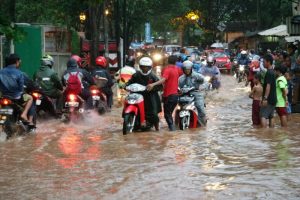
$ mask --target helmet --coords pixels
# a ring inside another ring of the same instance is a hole
[[[185,70],[191,70],[193,66],[193,63],[190,61],[188,60],[183,62],[183,66],[182,69]]]
[[[207,64],[208,66],[212,66],[214,64],[215,60],[213,56],[208,56],[207,60]]]
[[[152,69],[153,62],[151,58],[147,57],[142,57],[139,61],[139,65],[141,69],[141,73],[146,76],[147,75],[149,75],[151,73]],[[143,68],[145,67],[149,69],[147,71],[143,71],[142,67]]]
[[[247,51],[243,50],[241,52],[242,56],[243,55],[247,54]]]
[[[54,60],[52,56],[48,55],[44,55],[41,59],[41,65],[45,66],[49,66],[51,69],[54,64]]]
[[[67,63],[67,67],[70,68],[68,67],[73,67],[77,68],[78,67],[77,62],[74,58],[70,58]]]
[[[102,67],[102,68],[106,68],[107,66],[107,62],[106,58],[102,56],[98,56],[95,61],[96,65]]]
[[[77,65],[80,67],[82,67],[82,58],[80,56],[76,55],[73,55],[70,57],[77,61]]]

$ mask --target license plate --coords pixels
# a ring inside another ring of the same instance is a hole
[[[0,114],[3,115],[12,115],[13,113],[13,109],[9,108],[5,109],[7,108],[4,108],[0,109]]]
[[[190,114],[190,112],[188,111],[180,111],[179,114],[180,117],[189,116]]]
[[[100,96],[92,96],[93,100],[100,100]]]
[[[36,105],[41,105],[41,100],[39,99],[36,100]]]
[[[79,102],[66,102],[65,105],[67,107],[78,107],[79,106]]]

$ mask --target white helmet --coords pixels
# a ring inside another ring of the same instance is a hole
[[[183,67],[182,68],[183,70],[187,69],[188,70],[192,69],[193,65],[194,64],[190,61],[188,60],[183,62]]]
[[[213,56],[208,56],[207,61],[207,62],[212,63],[214,62],[214,60]]]
[[[139,64],[140,68],[142,66],[148,67],[149,70],[145,73],[141,70],[141,73],[146,76],[147,75],[149,75],[151,73],[152,69],[153,62],[151,58],[147,57],[143,57],[139,60]]]
[[[247,54],[247,51],[243,50],[242,49],[241,54]]]

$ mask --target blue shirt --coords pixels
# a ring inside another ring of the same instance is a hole
[[[19,99],[23,93],[24,87],[24,78],[23,74],[20,70],[16,68],[16,65],[10,65],[4,68],[5,69],[0,70],[0,92],[1,90],[3,96],[7,96],[12,98],[15,99]]]

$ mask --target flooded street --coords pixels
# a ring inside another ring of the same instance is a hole
[[[219,93],[213,92],[207,97],[207,111],[209,118],[208,127],[185,131],[168,132],[165,120],[161,118],[161,132],[147,132],[122,135],[122,127],[121,108],[114,108],[112,112],[102,117],[96,116],[88,118],[85,123],[64,125],[54,120],[40,123],[36,135],[16,138],[0,143],[0,199],[92,199],[161,199],[165,200],[186,199],[300,199],[300,136],[299,132],[300,124],[300,115],[293,115],[288,129],[281,129],[276,117],[276,129],[252,129],[251,112],[252,101],[248,97],[248,91],[242,84],[238,85],[232,77],[224,76],[222,80],[224,84]]]

